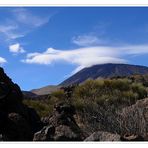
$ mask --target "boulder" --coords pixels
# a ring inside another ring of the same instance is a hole
[[[76,114],[75,109],[73,105],[62,103],[58,103],[60,104],[55,105],[53,117],[52,115],[49,119],[49,124],[53,124],[51,125],[55,126],[55,133],[54,137],[55,141],[81,141],[82,139],[82,132],[76,122],[74,118],[75,112]]]
[[[53,137],[55,132],[55,128],[52,126],[44,126],[46,127],[42,127],[44,128],[40,131],[34,134],[33,142],[34,141],[52,141],[55,139]]]
[[[57,112],[62,114],[62,113],[66,114],[70,116],[72,116],[76,113],[75,108],[73,105],[62,103],[58,103],[60,104],[56,104],[54,107],[55,111],[57,111]]]
[[[51,124],[55,126],[58,126],[62,124],[65,125],[69,125],[69,126],[73,125],[78,127],[75,121],[74,117],[75,113],[75,109],[73,105],[62,103],[58,103],[60,104],[56,104],[54,107],[53,115],[50,116],[49,120],[49,124]]]
[[[85,139],[84,141],[120,141],[120,135],[112,133],[101,131],[97,131],[99,132],[95,132]]]
[[[132,135],[128,134],[123,135],[125,136],[121,136],[120,140],[123,141],[144,141],[144,138],[140,135],[130,134]]]
[[[119,114],[120,114],[120,123],[122,126],[122,133],[120,134],[125,135],[125,133],[130,133],[126,135],[126,136],[130,135],[129,136],[133,134],[135,135],[139,135],[143,137],[147,136],[148,130],[148,98],[147,98],[140,100],[136,101],[136,103],[130,106],[123,108]]]
[[[51,117],[43,117],[42,116],[41,121],[43,125],[43,126],[47,126],[49,123],[49,118]]]
[[[56,141],[81,141],[82,139],[81,134],[80,136],[80,131],[76,131],[78,130],[72,128],[72,127],[64,125],[60,125],[56,127],[56,129],[54,137],[55,142]]]
[[[46,126],[39,132],[34,135],[34,140],[38,141],[42,141],[43,139],[48,141],[49,140],[53,139],[53,141],[82,141],[83,139],[82,132],[79,127],[76,123],[74,118],[75,110],[74,106],[71,106],[73,105],[62,103],[60,103],[55,105],[53,113],[51,116],[44,118],[45,121],[44,121],[47,126]],[[48,132],[48,127],[51,127],[49,126],[54,127],[55,131],[51,134],[51,132]]]

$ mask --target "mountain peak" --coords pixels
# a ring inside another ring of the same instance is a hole
[[[106,64],[101,64],[90,66],[92,67],[85,68],[81,70],[72,76],[61,83],[60,85],[65,85],[63,86],[74,84],[78,84],[83,82],[88,79],[106,78],[108,78],[118,76],[128,76],[138,74],[143,75],[148,74],[148,67],[144,66],[136,65],[124,64],[118,63],[120,64],[108,63]]]

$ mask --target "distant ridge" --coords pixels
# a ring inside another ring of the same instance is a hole
[[[34,89],[29,92],[33,92],[31,93],[38,95],[46,95],[51,93],[61,88],[60,87],[60,86],[49,85],[38,89]]]
[[[73,84],[78,84],[83,82],[88,79],[93,79],[104,78],[108,78],[118,76],[128,76],[137,74],[142,75],[148,74],[148,67],[144,66],[135,65],[123,64],[113,64],[110,63],[106,64],[102,64],[96,65],[86,68],[83,69],[78,72],[69,78],[64,81],[60,84],[59,85],[65,86]]]

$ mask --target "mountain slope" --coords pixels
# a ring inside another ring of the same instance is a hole
[[[29,91],[22,91],[22,92],[24,96],[24,98],[37,98],[38,96],[38,95],[33,93]]]
[[[51,93],[61,88],[59,87],[61,86],[48,85],[50,86],[41,87],[43,88],[35,89],[31,90],[31,92],[37,95],[46,95]]]
[[[113,77],[116,76],[128,76],[136,74],[145,75],[143,74],[148,74],[148,67],[144,66],[135,65],[123,64],[103,64],[99,65],[95,65],[91,67],[85,68],[80,71],[69,78],[61,83],[60,85],[64,86],[68,85],[81,83],[88,79],[107,78]]]

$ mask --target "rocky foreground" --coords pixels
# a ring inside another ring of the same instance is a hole
[[[37,113],[34,109],[27,106],[22,103],[23,95],[18,85],[13,83],[11,79],[5,74],[2,68],[0,68],[0,140],[3,141],[147,141],[148,139],[147,134],[139,133],[140,134],[131,133],[131,132],[120,135],[115,133],[111,133],[107,131],[97,131],[89,136],[87,137],[84,131],[81,130],[79,126],[76,122],[75,117],[76,112],[74,106],[69,104],[61,103],[55,104],[53,112],[50,116],[41,119]],[[148,133],[148,98],[143,100],[139,101],[134,105],[126,108],[123,111],[127,116],[124,116],[127,121],[130,115],[134,118],[138,118],[144,126],[144,133]],[[135,113],[135,109],[138,114],[145,114],[140,119]],[[126,122],[130,125],[131,123]]]

